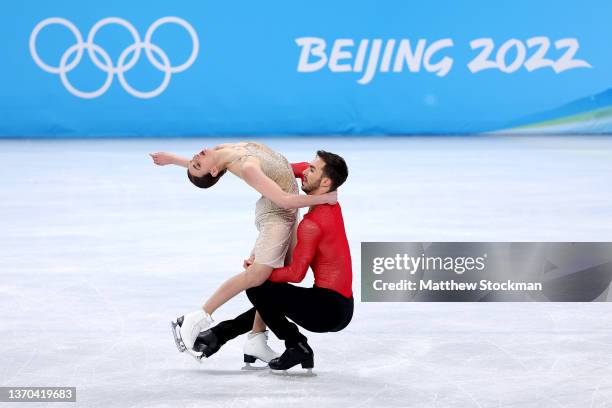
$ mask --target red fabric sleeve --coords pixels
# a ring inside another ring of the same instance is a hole
[[[301,179],[303,176],[303,172],[309,167],[309,163],[305,162],[302,162],[298,163],[291,163],[291,166],[295,177]]]
[[[315,255],[322,232],[316,222],[306,218],[298,225],[297,236],[297,244],[294,250],[291,264],[281,268],[274,269],[270,275],[269,280],[275,282],[291,282],[298,283],[303,280]]]

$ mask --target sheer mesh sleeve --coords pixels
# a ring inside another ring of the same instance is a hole
[[[309,163],[305,162],[301,162],[299,163],[291,163],[291,166],[295,177],[298,178],[302,179],[303,177],[303,172],[309,167]]]
[[[281,268],[274,269],[270,275],[269,280],[275,282],[292,282],[297,283],[302,281],[306,274],[316,252],[319,241],[322,233],[317,223],[308,219],[304,219],[299,225],[297,232],[297,244],[294,251],[291,264]]]

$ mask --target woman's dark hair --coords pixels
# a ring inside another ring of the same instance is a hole
[[[339,155],[321,150],[317,151],[317,155],[325,164],[322,170],[323,176],[327,177],[332,181],[329,191],[334,191],[344,183],[348,176],[348,169],[345,160]]]
[[[220,178],[224,175],[227,170],[224,170],[218,173],[216,177],[213,177],[210,173],[200,177],[194,176],[188,170],[187,172],[189,180],[196,186],[200,188],[209,188],[216,184]]]

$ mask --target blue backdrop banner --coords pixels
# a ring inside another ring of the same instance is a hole
[[[106,0],[102,2],[25,0],[3,4],[4,23],[0,27],[0,40],[5,58],[0,67],[0,137],[178,136],[240,134],[347,134],[612,133],[612,2],[605,0],[562,0],[495,2],[481,0],[421,2],[398,1],[311,0],[307,2],[194,1],[130,1]]]

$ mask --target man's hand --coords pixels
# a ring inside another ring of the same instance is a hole
[[[154,163],[157,165],[162,166],[170,164],[176,164],[176,156],[173,154],[165,152],[155,152],[157,153],[152,153],[148,154],[152,157]]]
[[[332,191],[334,192],[325,193],[324,195],[326,199],[326,203],[329,204],[333,205],[337,203],[337,191]]]
[[[254,254],[250,254],[252,255],[247,259],[245,259],[243,263],[243,267],[245,270],[253,264],[255,259],[255,255]]]

